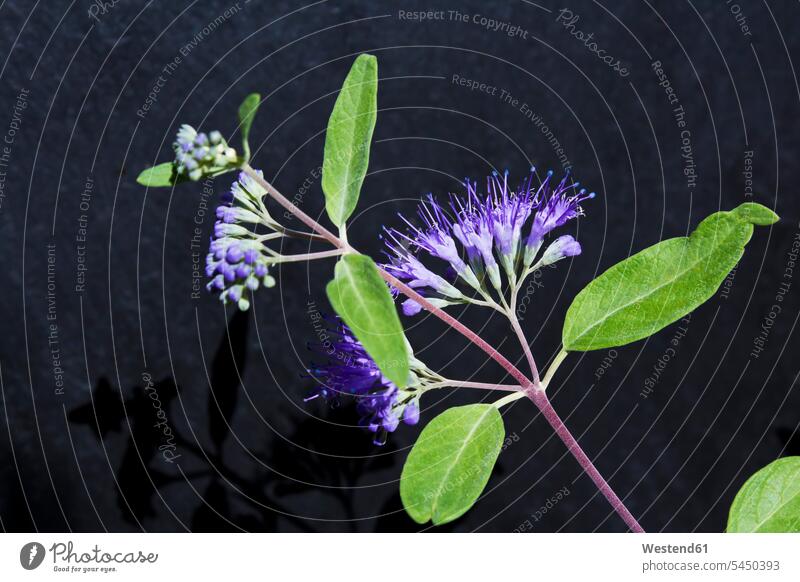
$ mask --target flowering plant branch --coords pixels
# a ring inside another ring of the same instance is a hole
[[[443,321],[479,347],[502,366],[519,384],[513,388],[517,393],[505,399],[502,404],[506,404],[521,397],[526,396],[534,403],[582,467],[620,515],[632,531],[644,531],[616,494],[601,475],[556,413],[545,393],[545,385],[539,379],[537,369],[527,341],[518,321],[514,315],[513,309],[505,310],[524,348],[533,373],[534,381],[528,379],[518,368],[471,330],[384,269],[380,269],[380,275],[391,285],[406,297]],[[294,205],[249,165],[245,165],[243,171],[254,180],[276,201],[314,231],[318,233],[334,246],[347,252],[356,253],[355,249],[334,235]],[[556,359],[551,367],[548,382],[567,353],[561,352],[562,356]],[[459,381],[443,382],[447,386],[455,386]],[[498,386],[484,385],[490,389],[503,389]],[[421,237],[426,233],[417,232]],[[437,387],[429,384],[428,388]]]
[[[168,186],[236,170],[241,172],[219,207],[207,261],[208,289],[242,310],[249,309],[252,292],[276,284],[269,271],[275,264],[337,258],[335,276],[325,289],[338,317],[328,319],[335,357],[308,370],[319,383],[310,397],[332,400],[353,397],[362,422],[380,445],[401,423],[414,424],[420,421],[420,398],[428,390],[461,387],[504,392],[494,403],[452,407],[429,422],[408,457],[400,481],[401,497],[409,515],[419,523],[443,524],[458,518],[474,504],[486,485],[506,434],[499,408],[524,397],[533,403],[632,532],[643,532],[642,527],[601,474],[556,413],[545,392],[568,353],[624,345],[649,336],[684,316],[712,295],[741,256],[755,225],[772,225],[778,216],[759,204],[750,203],[706,218],[691,236],[666,240],[617,264],[589,284],[575,299],[566,314],[561,349],[542,378],[516,311],[519,292],[525,280],[540,269],[581,253],[581,245],[569,234],[548,242],[550,233],[582,215],[582,203],[594,197],[567,174],[559,180],[549,171],[542,177],[533,169],[516,190],[510,186],[508,173],[490,175],[483,192],[474,181],[465,180],[466,196],[451,195],[448,206],[430,196],[418,206],[419,223],[401,217],[406,227],[384,229],[387,261],[379,266],[348,243],[346,223],[356,206],[368,165],[370,143],[377,116],[377,60],[370,55],[359,56],[342,86],[327,128],[322,183],[328,216],[339,231],[338,235],[298,208],[250,165],[249,132],[261,98],[255,94],[246,99],[239,111],[243,157],[231,148],[219,132],[202,133],[183,125],[175,141],[175,160],[144,171],[138,181],[147,186]],[[424,309],[467,338],[501,366],[517,383],[508,386],[445,378],[416,358],[405,336],[394,302],[400,300],[402,313],[410,318]],[[445,311],[457,303],[497,310],[507,318],[526,356],[530,377],[481,337]],[[331,249],[285,256],[268,245],[286,236],[330,244]],[[264,200],[270,198],[298,219],[309,231],[291,230],[272,217]],[[446,263],[449,272],[443,277],[425,262]]]

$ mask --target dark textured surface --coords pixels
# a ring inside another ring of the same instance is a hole
[[[0,237],[7,269],[2,315],[2,429],[0,433],[0,527],[7,530],[173,530],[360,531],[417,529],[400,509],[396,479],[417,429],[403,427],[379,450],[354,423],[352,411],[302,401],[312,385],[300,375],[309,358],[304,344],[315,337],[307,303],[328,310],[323,291],[331,263],[283,268],[277,289],[259,293],[249,315],[235,317],[210,296],[192,299],[192,240],[196,217],[205,242],[213,216],[201,214],[199,186],[145,192],[133,179],[146,165],[169,157],[169,144],[181,121],[232,132],[235,108],[247,92],[260,91],[267,96],[253,130],[256,163],[280,189],[315,217],[324,209],[317,176],[327,116],[354,54],[368,50],[380,58],[379,113],[370,167],[350,240],[377,258],[379,225],[392,223],[422,193],[455,191],[462,176],[481,177],[495,167],[522,175],[530,164],[559,167],[551,140],[519,110],[523,102],[549,126],[581,181],[599,192],[578,227],[584,255],[544,274],[522,321],[541,363],[558,349],[561,319],[572,297],[599,271],[658,239],[685,234],[706,214],[745,202],[745,151],[751,151],[754,199],[776,209],[784,220],[770,229],[758,229],[728,289],[695,312],[674,353],[668,351],[680,325],[672,326],[644,343],[568,358],[554,386],[554,406],[647,530],[721,531],[733,496],[748,475],[778,456],[800,452],[794,432],[800,421],[797,273],[782,303],[775,300],[797,232],[800,93],[791,61],[800,57],[796,2],[741,3],[751,35],[745,34],[726,3],[570,3],[580,28],[631,72],[622,78],[555,20],[560,4],[520,2],[324,2],[307,7],[291,2],[106,2],[79,2],[5,2],[0,5],[0,133],[6,134],[20,89],[30,90],[19,130],[12,141],[0,209]],[[622,531],[623,526],[531,407],[520,401],[504,414],[511,441],[482,500],[446,531]],[[418,356],[448,374],[499,381],[502,372],[433,320],[407,320]],[[680,132],[652,63],[659,60],[683,107],[697,176],[695,188],[687,188]],[[148,377],[176,436],[176,463],[164,462]],[[461,10],[469,22],[403,20],[398,10]],[[426,397],[423,423],[450,404],[483,396],[465,391]],[[506,326],[494,318],[483,332],[516,359],[520,355]],[[521,27],[526,33],[511,37],[471,21],[476,13]],[[85,215],[85,289],[75,291],[81,215]],[[758,358],[749,354],[774,303],[781,307]],[[48,245],[54,249],[54,320],[48,320]],[[494,96],[453,84],[453,74],[498,87]],[[647,399],[640,394],[663,355],[671,357]],[[570,493],[537,521],[531,516],[564,486]],[[161,74],[166,79],[149,113],[136,116]],[[59,349],[64,394],[56,393],[52,349]],[[470,309],[462,319],[477,329],[488,320]],[[239,6],[207,35],[202,30],[232,6]],[[93,182],[88,206],[80,208],[88,178]],[[520,100],[516,107],[500,98],[502,88]],[[169,75],[161,71],[178,56],[182,60]],[[216,182],[217,195],[230,182],[226,176]],[[47,343],[54,324],[58,343]]]

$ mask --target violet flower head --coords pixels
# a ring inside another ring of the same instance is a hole
[[[517,283],[533,270],[567,257],[579,254],[582,247],[570,236],[561,237],[547,249],[538,263],[532,266],[547,234],[583,213],[580,202],[595,196],[584,189],[575,192],[579,184],[570,182],[569,171],[558,184],[553,185],[552,171],[535,187],[536,173],[533,167],[530,174],[516,190],[510,187],[507,170],[501,177],[497,172],[487,178],[486,194],[479,194],[476,183],[465,179],[466,197],[451,195],[449,213],[431,195],[419,206],[418,213],[422,223],[419,227],[401,216],[408,227],[406,232],[386,228],[385,241],[390,262],[383,267],[439,307],[460,303],[476,302],[457,286],[459,282],[467,285],[484,298],[479,304],[493,302],[486,280],[501,297],[504,289],[500,265],[510,285]],[[424,255],[446,261],[456,276],[453,281],[446,281],[423,263]],[[411,299],[403,302],[403,309],[407,316],[419,312],[421,307]]]
[[[419,396],[430,372],[417,360],[412,357],[412,380],[408,388],[402,390],[383,375],[377,365],[351,331],[338,317],[316,316],[325,328],[319,336],[327,341],[309,344],[309,348],[317,354],[328,358],[324,364],[312,363],[307,372],[319,383],[306,401],[321,397],[333,403],[348,399],[354,399],[360,425],[375,433],[374,442],[379,445],[385,444],[387,434],[395,431],[401,422],[412,426],[419,421]]]

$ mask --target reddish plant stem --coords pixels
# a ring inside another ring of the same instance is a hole
[[[540,379],[538,369],[531,351],[530,346],[517,318],[512,311],[509,314],[508,318],[512,328],[517,336],[528,362],[532,374],[533,384],[537,386],[540,385]]]
[[[515,366],[494,348],[467,327],[441,309],[436,307],[415,291],[382,269],[379,269],[382,278],[409,298],[419,303],[428,311],[446,323],[480,348],[496,361],[523,387],[532,386],[532,382]],[[307,226],[319,234],[337,248],[357,252],[345,242],[325,228],[295,205],[264,179],[250,166],[246,164],[242,168],[244,172],[265,188],[271,197],[287,210],[295,215]]]
[[[428,385],[428,388],[450,387],[459,388],[470,388],[494,391],[503,391],[513,393],[515,397],[522,393],[518,384],[500,384],[446,379],[443,381]]]
[[[527,396],[537,407],[562,441],[578,462],[583,470],[592,480],[611,505],[614,510],[623,520],[632,532],[639,533],[644,533],[643,529],[621,500],[602,476],[559,417],[543,390],[533,388],[526,390]]]
[[[252,178],[264,188],[267,190],[268,194],[287,210],[296,216],[307,226],[319,234],[337,248],[350,248],[347,244],[303,211],[284,196],[275,188],[255,171],[249,164],[245,163],[242,167],[243,172]]]
[[[474,332],[447,313],[433,305],[411,288],[381,268],[380,273],[382,278],[412,300],[417,302],[434,315],[462,334],[496,361],[519,383],[521,387],[532,386],[532,382],[515,366],[505,357]]]

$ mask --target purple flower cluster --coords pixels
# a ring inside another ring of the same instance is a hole
[[[275,286],[275,279],[267,272],[271,261],[267,248],[247,224],[260,224],[269,223],[269,217],[262,205],[261,198],[265,193],[262,187],[246,174],[241,173],[237,181],[233,183],[231,190],[223,195],[221,204],[216,210],[217,221],[215,224],[206,261],[206,275],[212,278],[207,285],[207,290],[220,292],[220,300],[224,303],[234,303],[242,310],[248,310],[250,303],[249,294],[261,286],[270,287]]]
[[[548,233],[582,214],[581,202],[595,196],[571,181],[568,173],[558,182],[554,182],[552,170],[534,187],[537,172],[533,170],[516,191],[508,187],[508,171],[502,177],[495,173],[487,179],[486,194],[479,194],[475,182],[465,181],[466,197],[462,198],[452,195],[448,209],[442,206],[431,196],[419,206],[418,213],[423,225],[418,226],[400,216],[408,226],[408,232],[385,228],[389,262],[383,267],[439,307],[463,301],[465,297],[454,284],[437,275],[422,263],[416,255],[421,249],[431,256],[446,261],[458,279],[484,296],[489,294],[486,279],[499,295],[503,292],[502,268],[511,287],[534,269],[580,253],[580,244],[570,235],[561,236],[548,246],[537,263],[533,264]],[[408,316],[419,312],[420,305],[410,299],[403,302],[403,310]],[[532,216],[526,237],[523,231]]]
[[[326,331],[327,341],[308,345],[310,349],[329,358],[325,364],[311,364],[308,372],[318,383],[308,401],[321,396],[330,402],[338,402],[343,398],[354,398],[361,425],[375,434],[374,443],[381,445],[385,443],[387,434],[396,430],[401,422],[412,426],[419,421],[419,399],[417,394],[410,390],[401,390],[381,373],[377,365],[351,331],[339,318],[324,317],[328,327]]]
[[[184,124],[179,130],[173,148],[176,154],[175,167],[177,175],[184,175],[196,182],[206,175],[211,175],[231,168],[237,164],[237,156],[235,150],[229,147],[219,131],[213,131],[208,134],[202,132],[198,132],[191,126]]]

